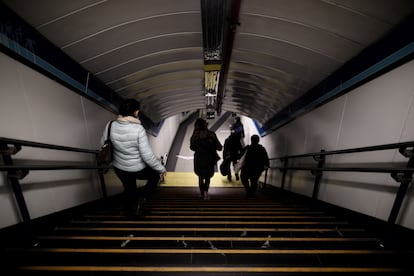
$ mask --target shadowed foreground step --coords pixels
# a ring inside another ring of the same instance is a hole
[[[316,275],[322,273],[340,274],[405,273],[411,272],[411,262],[414,256],[413,250],[408,248],[389,248],[382,245],[382,237],[366,228],[332,212],[288,194],[281,194],[271,190],[260,190],[255,199],[245,199],[242,188],[213,188],[211,201],[198,200],[198,188],[169,188],[161,188],[155,196],[146,202],[144,214],[136,217],[123,216],[122,203],[118,198],[96,208],[88,208],[65,220],[60,220],[38,233],[39,245],[35,247],[9,246],[5,249],[3,258],[8,265],[6,269],[25,275],[246,275]]]

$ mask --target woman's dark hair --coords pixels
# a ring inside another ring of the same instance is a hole
[[[202,118],[197,118],[196,122],[195,120],[195,124],[194,126],[195,130],[200,130],[207,129],[207,122]]]
[[[124,116],[134,116],[134,112],[140,109],[140,104],[137,100],[133,99],[127,99],[122,102],[121,103],[119,107],[119,115]]]

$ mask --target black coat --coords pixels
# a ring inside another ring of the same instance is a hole
[[[226,138],[224,145],[223,156],[224,160],[229,158],[232,162],[236,162],[240,158],[243,151],[243,147],[239,136],[235,134],[231,134],[228,138]]]
[[[262,173],[265,168],[265,167],[269,167],[269,160],[268,155],[266,150],[262,145],[258,144],[253,144],[249,146],[248,145],[246,155],[242,169],[244,171],[247,173],[258,174]]]
[[[222,146],[216,135],[213,131],[207,130],[194,131],[194,132],[190,140],[190,149],[194,151],[194,171],[198,176],[205,177],[212,177],[215,171],[214,167],[219,159],[219,155],[217,154],[217,150],[222,150]]]

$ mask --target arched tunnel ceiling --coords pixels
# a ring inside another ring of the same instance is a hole
[[[132,97],[141,101],[144,113],[155,122],[185,111],[192,111],[205,107],[203,35],[201,0],[57,0],[2,0],[2,2],[53,44],[111,89],[122,98]],[[409,0],[234,0],[228,2],[227,19],[230,15],[233,1],[239,5],[238,24],[224,31],[224,36],[234,31],[234,38],[230,53],[221,107],[222,111],[230,111],[247,116],[270,128],[279,114],[299,99],[303,98],[312,90],[341,68],[391,32],[414,13],[414,1]]]

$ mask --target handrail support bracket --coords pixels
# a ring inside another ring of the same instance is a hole
[[[3,154],[10,155],[14,155],[18,153],[21,149],[22,148],[20,144],[13,144],[13,146],[8,146],[7,144],[6,148],[0,150],[0,153]]]
[[[11,178],[20,180],[24,178],[29,174],[29,170],[12,170],[14,171],[9,171],[7,176],[10,180]]]
[[[413,158],[414,156],[414,148],[408,149],[406,148],[408,147],[400,147],[399,149],[400,155],[401,153],[404,157],[409,158]]]

